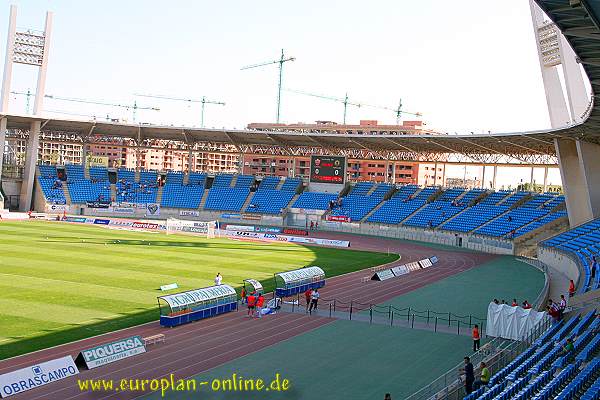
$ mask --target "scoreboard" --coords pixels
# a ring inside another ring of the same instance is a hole
[[[346,173],[346,158],[341,156],[316,156],[311,156],[310,177],[310,183],[320,183],[343,184],[345,183]]]

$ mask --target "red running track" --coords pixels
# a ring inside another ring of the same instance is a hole
[[[166,334],[166,342],[149,346],[146,353],[89,371],[83,371],[77,376],[65,379],[12,397],[16,400],[23,399],[39,400],[44,399],[76,400],[93,399],[131,399],[139,396],[143,393],[119,392],[81,392],[77,385],[77,379],[111,379],[118,383],[120,379],[148,379],[159,378],[172,373],[178,378],[190,377],[282,341],[335,321],[326,317],[281,313],[258,320],[246,318],[245,312],[239,311],[170,329],[162,328],[155,322],[55,347],[6,360],[0,362],[0,374],[67,355],[75,357],[81,350],[122,338],[134,335],[148,336],[159,333]],[[326,287],[321,290],[322,298],[377,304],[482,264],[497,257],[487,254],[433,249],[408,242],[379,238],[330,233],[324,234],[319,233],[314,236],[350,240],[353,249],[381,251],[401,254],[402,258],[395,264],[402,264],[436,255],[440,260],[434,267],[416,271],[396,279],[380,282],[361,282],[362,277],[369,275],[370,270],[364,270],[328,279]],[[240,334],[248,328],[261,331],[260,339],[249,342]]]

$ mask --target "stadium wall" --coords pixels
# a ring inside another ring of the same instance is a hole
[[[579,281],[581,274],[581,270],[576,260],[575,260],[568,254],[556,249],[543,246],[538,246],[537,250],[538,258],[540,261],[565,274],[568,279],[572,279],[576,284],[576,287],[579,287]]]

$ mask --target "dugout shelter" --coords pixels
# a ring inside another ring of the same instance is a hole
[[[276,297],[287,297],[302,293],[309,289],[321,288],[321,287],[325,286],[325,273],[319,266],[311,266],[295,270],[274,274],[275,286],[275,293]]]

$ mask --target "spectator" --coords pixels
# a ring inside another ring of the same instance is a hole
[[[502,306],[503,305],[507,303],[506,302],[503,298],[501,301]]]
[[[561,294],[560,297],[559,307],[560,315],[561,319],[564,313],[567,306],[567,302],[564,295]]]
[[[245,287],[242,287],[240,295],[241,297],[241,301],[243,305],[246,301],[246,294],[247,296],[246,292]]]
[[[513,307],[517,307],[518,305],[517,300],[515,299],[513,299],[511,306]]]
[[[570,278],[569,285],[569,297],[573,297],[575,293],[575,285],[573,280],[571,279]]]
[[[567,355],[573,352],[574,348],[574,346],[572,340],[573,339],[567,338],[565,344],[562,348],[561,354],[564,356],[565,355]]]
[[[525,300],[524,302],[523,300],[522,307],[525,309],[531,309],[532,307],[530,303],[529,304],[527,300]]]
[[[222,284],[222,277],[220,273],[219,272],[216,276],[214,282],[215,280],[215,285],[218,286]]]
[[[484,362],[481,362],[480,366],[481,370],[481,373],[480,380],[474,382],[474,389],[476,390],[480,388],[482,386],[487,386],[489,382],[491,375],[489,370]]]
[[[592,257],[591,272],[591,278],[593,279],[596,275],[598,273],[599,265],[597,261],[595,256]]]
[[[319,230],[318,229],[319,224],[317,220],[315,223],[315,230]]]
[[[493,301],[494,304],[499,305],[500,304],[498,300],[498,299],[495,298]]]
[[[311,290],[310,288],[306,290],[304,294],[306,302],[306,312],[308,313],[309,308],[311,301],[312,288]]]
[[[547,304],[547,309],[550,316],[557,322],[560,320],[560,313],[558,305],[551,299],[549,299]]]
[[[318,292],[318,289],[315,288],[312,292],[311,295],[311,301],[309,309],[309,313],[312,313],[313,308],[314,309],[316,313],[317,310],[318,302],[320,295]]]
[[[384,400],[392,400],[391,395],[390,393],[386,393],[384,397]]]
[[[475,324],[472,331],[473,347],[473,352],[475,352],[479,350],[480,346],[480,337],[479,328],[477,324]]]
[[[314,221],[311,221],[310,224],[310,230],[313,230],[314,228]]]
[[[254,315],[254,311],[256,303],[256,299],[255,292],[253,292],[248,296],[247,297],[247,304],[248,310],[247,315],[251,317],[255,316]]]
[[[474,376],[474,369],[469,357],[464,357],[464,367],[461,371],[465,376],[465,382],[464,380],[466,394],[471,394],[473,390]]]

